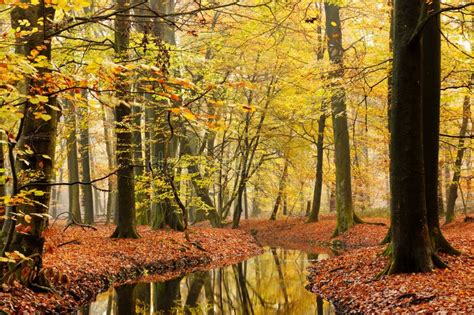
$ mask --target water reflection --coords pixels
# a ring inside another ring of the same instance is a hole
[[[81,310],[78,314],[118,314],[122,315],[135,314],[334,314],[334,309],[328,302],[307,291],[304,287],[306,283],[307,268],[311,260],[319,260],[328,258],[326,254],[308,254],[294,250],[290,250],[267,248],[263,254],[237,264],[204,272],[197,272],[165,282],[129,284],[112,289],[99,295],[96,301]]]

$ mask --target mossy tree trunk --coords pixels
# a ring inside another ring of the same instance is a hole
[[[83,182],[90,182],[92,178],[91,175],[91,164],[90,143],[90,139],[87,113],[88,115],[88,108],[79,108],[78,112],[79,124],[79,139],[80,147],[79,147],[81,159],[82,178],[81,178]],[[94,224],[94,207],[92,185],[81,185],[82,192],[84,209],[84,222],[87,224]],[[87,95],[83,95],[84,99],[87,99]]]
[[[66,117],[66,122],[69,128],[71,128],[69,135],[67,139],[67,145],[68,153],[67,158],[68,174],[68,178],[69,182],[79,182],[78,152],[77,141],[77,127],[75,111],[72,104],[67,101],[69,113]],[[79,185],[68,185],[69,195],[69,211],[72,216],[77,222],[81,223],[82,221],[80,205],[80,190]]]
[[[336,203],[337,223],[334,235],[338,235],[346,231],[355,224],[354,219],[354,213],[352,199],[351,174],[351,160],[347,117],[346,100],[346,95],[344,87],[337,83],[333,83],[332,88],[331,103],[334,135],[336,179]],[[340,8],[337,4],[325,3],[326,27],[327,43],[330,61],[333,68],[329,75],[334,82],[338,79],[342,78],[344,74],[343,59],[342,35],[340,15]]]
[[[133,159],[132,144],[132,134],[125,122],[130,118],[131,110],[126,101],[127,97],[130,90],[130,86],[125,75],[119,75],[118,82],[116,86],[117,90],[116,94],[120,102],[115,108],[115,115],[117,127],[117,133],[116,152],[118,167],[117,175],[118,179],[118,200],[117,209],[118,219],[117,226],[111,237],[116,238],[138,238],[139,236],[136,230],[135,203],[135,196],[134,173],[132,163]],[[117,14],[115,22],[115,51],[118,58],[126,60],[127,52],[129,45],[130,17],[129,12],[125,11],[123,13]],[[127,0],[116,0],[117,10],[122,10],[128,6]]]
[[[18,273],[20,282],[34,284],[38,282],[38,272],[42,266],[42,259],[44,239],[43,233],[48,224],[47,208],[42,205],[49,205],[51,188],[50,184],[53,178],[53,165],[55,158],[55,149],[58,119],[58,112],[55,108],[56,100],[55,96],[49,96],[48,101],[35,104],[25,101],[25,112],[17,148],[19,152],[15,166],[16,174],[20,174],[18,181],[18,190],[12,193],[35,189],[40,193],[28,196],[35,203],[31,205],[23,205],[16,209],[30,216],[28,221],[25,216],[17,221],[23,226],[32,228],[26,233],[19,233],[15,228],[15,224],[10,224],[10,234],[14,236],[11,245],[5,248],[6,252],[16,250],[33,259],[24,264]],[[37,47],[42,47],[38,55],[49,61],[51,60],[51,40],[45,32],[52,27],[51,23],[54,19],[55,9],[46,5],[44,1],[39,1],[38,5],[30,5],[25,8],[16,5],[11,12],[12,28],[18,31],[18,47],[17,51],[29,57],[34,49],[38,52]],[[50,85],[51,77],[51,69],[39,67],[34,77],[25,80],[28,96],[44,95],[55,88]],[[35,114],[40,113],[47,115],[40,119]],[[33,28],[37,27],[38,31],[30,33]],[[19,35],[24,31],[30,35]],[[30,23],[19,23],[26,20]]]

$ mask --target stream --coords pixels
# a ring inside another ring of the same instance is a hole
[[[142,282],[120,286],[109,290],[98,295],[95,301],[79,310],[77,314],[118,314],[122,315],[135,314],[289,314],[335,314],[335,308],[327,301],[322,299],[305,289],[307,272],[307,268],[312,260],[320,260],[328,258],[328,254],[308,254],[301,251],[267,247],[263,254],[233,265],[214,269],[209,271],[192,273],[164,282]]]

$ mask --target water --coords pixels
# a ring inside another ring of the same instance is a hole
[[[129,284],[114,288],[97,296],[96,301],[79,311],[79,314],[118,314],[122,315],[135,314],[311,314],[335,314],[333,306],[305,289],[307,272],[307,268],[312,260],[319,260],[328,258],[328,254],[307,254],[301,251],[270,248],[266,248],[263,254],[237,264],[208,271],[194,273],[168,281],[156,283],[141,283]]]

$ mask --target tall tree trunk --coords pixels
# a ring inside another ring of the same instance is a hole
[[[335,151],[336,185],[336,201],[337,223],[334,235],[338,235],[348,230],[354,223],[354,214],[352,200],[351,175],[351,164],[349,139],[346,104],[346,97],[344,87],[337,83],[333,83],[331,100]],[[325,3],[326,27],[327,43],[330,61],[335,68],[329,75],[334,80],[341,79],[344,73],[343,66],[343,53],[341,24],[339,11],[340,11],[339,5]]]
[[[443,185],[444,186],[443,180],[443,176],[441,166],[441,164],[438,170],[438,213],[439,217],[441,217],[445,215],[444,202]]]
[[[90,145],[90,141],[87,112],[88,112],[87,108],[80,108],[78,111],[79,115],[78,116],[80,125],[79,126],[79,139],[80,147],[79,147],[81,159],[82,179],[83,182],[90,182],[92,178],[91,177],[91,166]],[[82,185],[83,200],[84,210],[84,222],[87,224],[94,224],[94,209],[93,196],[92,185]]]
[[[129,106],[126,102],[130,88],[129,84],[125,82],[128,79],[122,75],[119,79],[116,86],[117,90],[117,98],[121,101],[115,107],[117,127],[117,136],[116,151],[118,166],[117,176],[118,178],[118,223],[116,229],[111,237],[116,238],[138,238],[139,236],[136,230],[135,203],[135,194],[134,175],[132,163],[133,159],[132,148],[132,135],[125,123],[130,116],[131,110]],[[115,51],[119,59],[126,60],[127,52],[129,45],[129,41],[130,21],[129,12],[125,11],[123,13],[117,14],[115,22]],[[127,7],[127,0],[116,0],[117,10],[122,10]]]
[[[202,186],[203,178],[199,170],[198,166],[194,163],[189,163],[187,168],[188,172],[191,176],[191,182],[193,187],[196,194],[207,207],[206,212],[206,216],[214,227],[220,227],[221,225],[220,218],[214,205],[213,201],[210,196],[209,191],[207,187]],[[182,155],[192,155],[192,150],[189,141],[183,137],[181,140],[181,151]]]
[[[288,171],[288,159],[285,158],[284,166],[281,178],[279,184],[277,197],[274,205],[270,220],[276,220],[277,213],[280,206],[281,205],[284,192],[286,179]]]
[[[110,118],[109,119],[106,106],[102,106],[102,115],[104,131],[104,136],[106,148],[107,160],[109,172],[115,169],[116,165],[114,147],[113,140],[115,137],[113,136],[114,132],[113,127],[114,118]],[[106,224],[110,223],[113,211],[117,211],[117,204],[115,178],[112,176],[108,178],[108,190],[106,210]]]
[[[469,119],[471,115],[470,106],[470,98],[469,94],[465,96],[463,104],[463,113],[462,122],[459,135],[460,136],[457,148],[456,160],[455,160],[453,176],[452,181],[450,182],[448,194],[447,198],[446,217],[445,223],[449,223],[453,221],[455,216],[454,210],[457,197],[458,193],[457,192],[461,174],[461,170],[463,158],[466,149],[465,144],[465,135],[467,134],[468,128]]]
[[[68,156],[67,154],[68,178],[69,182],[79,182],[78,152],[77,147],[77,128],[75,110],[72,104],[68,102],[69,104],[69,113],[66,119],[66,124],[72,129],[67,139]],[[69,195],[69,212],[72,216],[77,222],[81,223],[82,221],[80,206],[80,190],[79,185],[68,185]]]
[[[391,234],[392,238],[391,249],[391,260],[386,269],[387,274],[431,271],[433,267],[432,250],[427,224],[424,177],[423,155],[421,81],[422,77],[422,47],[419,40],[409,41],[416,28],[422,9],[422,1],[399,0],[394,3],[394,46],[392,92],[392,104],[390,121],[391,137],[390,163],[391,187]]]
[[[55,96],[49,96],[48,101],[34,104],[29,101],[25,101],[25,109],[19,141],[17,145],[19,152],[33,152],[21,154],[21,161],[17,155],[17,162],[15,168],[17,173],[22,175],[18,182],[18,190],[13,193],[34,189],[42,193],[29,196],[35,203],[31,205],[22,205],[19,210],[26,214],[36,213],[30,216],[31,220],[25,220],[26,216],[18,222],[25,226],[30,226],[31,230],[27,233],[15,233],[15,224],[11,224],[9,234],[14,236],[11,246],[5,246],[4,251],[18,250],[26,256],[32,256],[32,260],[22,265],[22,267],[29,267],[30,272],[22,274],[20,281],[24,283],[38,282],[38,272],[42,266],[42,259],[44,239],[43,233],[48,224],[47,209],[42,205],[48,205],[50,196],[50,183],[52,179],[55,156],[55,144],[58,120],[58,113],[55,109],[56,100]],[[50,6],[46,6],[44,1],[39,1],[38,5],[29,5],[25,8],[16,5],[11,12],[12,27],[17,31],[20,49],[26,57],[34,50],[47,61],[51,61],[51,39],[46,36],[45,31],[51,29],[51,24],[54,19],[55,9]],[[48,67],[38,68],[34,78],[26,79],[27,92],[30,97],[42,92],[48,90],[48,81],[51,71]],[[33,28],[38,28],[37,32],[21,37],[21,31],[28,31]],[[43,118],[36,117],[36,113],[43,113]],[[38,46],[43,47],[40,51],[36,50]],[[29,21],[20,25],[21,21]],[[16,208],[12,212],[16,212]]]
[[[316,172],[316,178],[313,193],[313,198],[311,211],[309,215],[308,222],[317,222],[319,218],[319,213],[321,204],[321,200],[323,179],[323,166],[324,144],[324,133],[326,117],[325,108],[322,108],[318,123],[317,153]]]
[[[0,132],[0,178],[6,174],[5,157],[4,147],[4,143],[1,141],[4,141],[4,136],[3,132]],[[1,179],[0,180],[0,197],[4,196],[6,192],[5,187],[5,180]],[[0,216],[4,214],[0,212]]]
[[[423,158],[425,174],[425,194],[428,228],[432,244],[433,251],[441,251],[454,254],[460,253],[452,247],[442,234],[439,224],[439,197],[438,193],[439,187],[439,134],[440,112],[441,65],[441,53],[440,16],[437,15],[429,20],[424,29],[422,43],[423,51],[422,97],[423,137]],[[432,0],[426,7],[426,12],[437,12],[440,8],[440,0]]]

